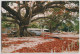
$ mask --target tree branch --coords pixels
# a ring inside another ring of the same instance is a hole
[[[50,5],[57,4],[65,4],[65,2],[63,1],[56,1],[58,2],[54,1],[52,2],[51,2],[45,5],[45,7],[52,6]]]
[[[7,13],[2,13],[2,17],[3,16],[9,17],[16,20],[16,19],[19,20],[15,17],[17,16],[12,16],[11,14]]]
[[[2,21],[6,21],[16,23],[18,24],[18,22],[14,20],[11,20],[2,18]]]
[[[26,14],[25,12],[24,18],[28,17],[29,13],[29,9],[30,9],[28,5],[28,2],[24,1],[24,7],[26,10]]]
[[[3,1],[2,3],[2,7],[7,11],[14,16],[17,16],[15,17],[19,20],[21,20],[19,17],[18,13],[12,9],[7,5],[7,2]]]
[[[19,18],[21,18],[21,16],[20,9],[21,11],[20,4],[20,0],[18,3],[18,10]]]
[[[75,12],[79,12],[79,8],[75,9],[72,9],[64,8],[68,11]]]
[[[31,20],[31,22],[33,22],[40,19],[48,18],[50,17],[38,17],[35,19]]]

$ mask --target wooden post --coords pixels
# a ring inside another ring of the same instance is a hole
[[[55,50],[54,48],[54,52],[55,54]]]
[[[51,53],[53,53],[53,49],[51,49]]]
[[[64,49],[64,46],[62,46],[62,53]]]
[[[68,49],[70,52],[70,44],[68,44]]]
[[[73,40],[71,43],[71,51],[74,46]]]
[[[68,51],[66,47],[66,53]]]
[[[77,47],[79,45],[79,41],[77,39]],[[75,43],[74,42],[74,44],[75,44]]]
[[[74,43],[74,50],[75,48],[75,41]]]
[[[56,51],[56,47],[54,47],[54,54]]]

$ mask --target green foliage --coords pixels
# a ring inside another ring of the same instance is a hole
[[[8,27],[12,26],[6,23],[8,22],[3,22],[2,20],[2,27],[6,27],[4,28]]]
[[[63,24],[59,26],[58,29],[59,30],[64,31],[68,32],[67,31],[71,32],[72,31],[77,31],[75,32],[79,33],[79,20],[74,19],[76,20],[73,21],[74,23],[71,22],[71,20],[64,23],[61,23]]]
[[[77,42],[77,46],[79,46],[79,39]]]
[[[28,28],[38,28],[38,25],[35,23],[31,23],[29,27],[28,25]]]
[[[37,25],[33,24],[30,26],[33,28],[37,28]]]
[[[61,25],[57,28],[62,31],[67,31],[65,32],[69,31],[67,32],[71,31],[70,32],[74,30],[73,24],[71,23],[70,25],[68,21],[68,24],[63,22],[62,21],[62,25]]]
[[[58,12],[62,9],[58,8],[54,8],[55,13],[56,12]]]
[[[79,20],[74,20],[74,24],[75,22],[74,27],[74,31],[78,31],[76,32],[79,33]]]
[[[1,23],[2,27],[6,28],[10,27],[14,27],[16,25],[6,21],[1,21],[3,22]]]

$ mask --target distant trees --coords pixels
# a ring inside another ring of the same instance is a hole
[[[57,30],[68,31],[69,32],[70,31],[74,31],[74,24],[71,22],[74,22],[77,18],[78,20],[78,15],[77,13],[75,17],[72,15],[70,15],[71,12],[65,10],[65,11],[64,13],[64,9],[58,8],[53,8],[52,10],[52,14],[48,16],[47,15],[48,19],[46,17],[45,20],[44,24],[47,25],[48,29],[49,27],[50,32],[52,32],[56,30],[57,28]],[[75,12],[74,11],[74,13],[75,13]]]

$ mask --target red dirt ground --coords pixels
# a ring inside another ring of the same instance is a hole
[[[38,44],[37,46],[31,48],[25,47],[24,47],[21,49],[13,51],[12,53],[17,53],[15,52],[24,53],[32,53],[39,52],[43,52],[47,53],[48,51],[48,53],[52,51],[51,50],[54,52],[59,52],[66,51],[67,48],[67,51],[79,51],[79,47],[78,42],[74,42],[76,43],[74,45],[76,46],[71,49],[72,46],[70,45],[70,50],[68,49],[68,45],[71,44],[72,42],[72,40],[67,40],[69,39],[78,40],[80,38],[68,37],[63,37],[62,36],[63,40],[58,39],[49,37],[44,37],[40,36],[39,38],[50,39],[54,39],[56,41],[46,42],[42,44]],[[15,41],[17,42],[4,43],[2,43],[3,46],[1,47],[8,47],[11,46],[7,44],[22,44],[24,42],[30,42],[28,41]],[[8,36],[5,34],[6,35],[2,34],[3,38],[2,36],[2,41],[8,41],[6,38]],[[63,51],[62,49],[63,46]],[[4,40],[4,39],[5,39],[6,40]],[[5,45],[6,44],[8,45]]]

